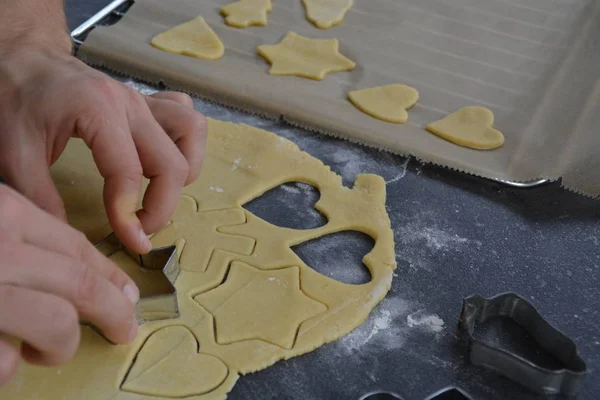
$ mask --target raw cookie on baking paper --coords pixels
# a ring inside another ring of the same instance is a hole
[[[321,29],[327,29],[333,26],[341,23],[344,18],[345,14],[349,11],[353,4],[353,0],[302,0],[306,13],[306,17],[312,24]]]
[[[201,16],[177,26],[155,36],[151,40],[151,45],[161,50],[172,53],[209,60],[215,60],[221,58],[224,53],[224,47],[219,38]]]
[[[349,92],[348,97],[352,104],[365,113],[373,117],[387,122],[396,123],[405,123],[408,118],[407,110],[417,103],[419,95],[416,89],[402,84],[390,84],[392,85],[380,86]]]
[[[266,26],[267,22],[267,13],[272,10],[271,0],[240,0],[233,3],[227,4],[221,8],[221,13],[225,18],[225,23],[229,26],[239,28],[245,28],[251,26]]]
[[[486,108],[477,106],[471,106],[462,108],[455,112],[437,121],[430,123],[425,127],[428,131],[444,139],[461,146],[475,149],[484,150],[494,149],[500,147],[504,144],[504,135],[498,130],[493,128],[494,122],[494,116],[492,112]]]
[[[337,39],[313,39],[301,36],[293,32],[288,32],[281,42],[275,45],[262,45],[258,47],[258,53],[262,56],[272,65],[269,74],[274,75],[282,75],[286,76],[293,75],[315,80],[323,80],[328,73],[335,72],[346,71],[354,69],[356,64],[351,60],[344,56],[339,51],[339,43]]]

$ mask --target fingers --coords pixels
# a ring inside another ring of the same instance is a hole
[[[62,220],[66,222],[66,213],[63,202],[57,190],[51,177],[44,148],[34,144],[23,146],[14,146],[28,150],[26,151],[13,150],[3,165],[2,174],[7,183],[32,201],[39,207]],[[20,134],[16,131],[15,136]],[[25,138],[27,135],[20,135]]]
[[[192,98],[188,95],[184,93],[179,92],[167,91],[162,92],[157,92],[147,97],[149,97],[154,99],[167,100],[173,101],[188,108],[193,110],[194,106]]]
[[[92,323],[96,326],[113,342],[122,344],[130,342],[137,333],[137,324],[133,304],[123,295],[119,289],[97,271],[71,258],[54,253],[26,244],[11,244],[0,245],[3,256],[2,264],[12,267],[0,269],[0,282],[30,289],[59,297],[67,301],[74,306],[79,316]],[[28,306],[39,307],[39,304],[32,303]]]
[[[92,269],[109,281],[134,304],[139,298],[139,291],[131,278],[111,261],[99,252],[87,239],[82,233],[63,223],[39,209],[17,193],[5,187],[0,187],[0,235],[15,240],[20,240],[31,245],[66,256]]]
[[[143,209],[138,212],[138,216],[144,228],[147,233],[155,232],[164,226],[168,221],[177,205],[189,172],[189,166],[186,160],[177,147],[164,131],[154,118],[143,97],[139,95],[138,101],[132,101],[128,110],[129,125],[134,139],[145,176],[151,180],[143,199]]]
[[[44,365],[57,365],[69,361],[74,355],[80,340],[80,330],[78,316],[76,310],[68,301],[53,295],[21,287],[6,285],[0,285],[0,331],[8,335],[20,338],[26,343],[37,350],[39,355],[37,359],[31,360]]]
[[[190,184],[198,177],[203,160],[206,146],[207,134],[207,122],[204,116],[193,109],[193,104],[189,96],[171,92],[164,92],[160,97],[156,94],[146,98],[150,109],[155,119],[170,137],[187,160],[189,167],[189,173],[185,183]],[[178,95],[184,96],[183,98]]]
[[[104,195],[104,200],[108,218],[115,232],[121,241],[129,248],[141,254],[146,253],[151,249],[151,245],[136,214],[143,177],[143,170],[134,141],[129,130],[129,125],[125,114],[122,110],[101,106],[97,109],[89,110],[79,119],[77,130],[78,134],[86,143],[92,151],[94,159],[100,173],[105,178]]]
[[[19,349],[5,341],[0,337],[0,386],[6,384],[16,374],[19,363],[21,358],[20,354]]]

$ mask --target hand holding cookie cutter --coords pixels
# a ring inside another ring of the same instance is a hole
[[[483,366],[499,373],[537,393],[548,395],[561,393],[570,396],[576,395],[583,383],[585,377],[588,372],[585,361],[579,356],[576,345],[571,339],[548,323],[531,303],[522,297],[514,293],[504,293],[488,299],[478,295],[473,295],[464,299],[459,325],[462,331],[466,334],[468,347],[470,351],[470,359],[473,364]],[[473,336],[475,326],[495,317],[505,317],[513,320],[527,331],[541,347],[559,359],[565,367],[557,370],[546,369],[512,352],[494,346],[478,339]]]
[[[152,270],[161,270],[167,279],[170,285],[168,293],[156,294],[145,296],[141,296],[135,307],[136,317],[139,324],[148,321],[175,318],[179,317],[179,311],[177,297],[177,292],[174,284],[180,272],[180,267],[178,259],[176,247],[174,245],[151,250],[148,254],[144,255],[135,254],[125,247],[119,240],[114,233],[112,233],[95,246],[100,252],[109,257],[119,251],[123,251],[140,265],[141,268]]]

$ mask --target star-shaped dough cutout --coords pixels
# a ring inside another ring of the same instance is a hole
[[[254,239],[247,237],[231,235],[218,232],[217,227],[243,224],[247,221],[242,209],[229,209],[199,212],[197,203],[193,198],[183,195],[169,225],[163,228],[150,239],[153,247],[162,247],[177,244],[180,255],[179,261],[182,270],[205,272],[214,249],[219,249],[239,254],[250,255],[254,249],[255,243]]]
[[[339,43],[337,39],[312,39],[304,37],[293,32],[289,32],[281,42],[275,45],[262,45],[258,47],[258,53],[263,57],[271,64],[271,68],[268,74],[289,76],[294,75],[315,80],[323,80],[327,73],[353,70],[356,64],[351,60],[342,55],[339,51]]]
[[[290,350],[294,345],[297,331],[302,322],[327,310],[325,305],[310,298],[303,293],[300,287],[299,268],[294,266],[277,270],[262,271],[236,260],[231,266],[225,283],[218,287],[195,297],[198,303],[214,316],[216,327],[216,341],[220,344],[228,344],[241,341],[258,339]]]
[[[245,28],[251,26],[266,26],[267,20],[267,13],[272,10],[271,0],[241,0],[230,4],[229,4],[221,8],[221,14],[225,16],[225,21],[228,26],[239,28]]]
[[[177,26],[155,36],[151,39],[151,45],[161,50],[172,53],[209,60],[215,60],[221,58],[224,53],[224,47],[219,38],[202,17],[197,17],[192,20]]]

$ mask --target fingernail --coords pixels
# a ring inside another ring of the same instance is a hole
[[[147,236],[143,230],[141,230],[140,233],[140,240],[142,245],[146,250],[148,252],[152,249],[152,245],[150,241]]]
[[[134,319],[134,320],[130,329],[129,334],[129,341],[130,341],[134,340],[137,335],[138,329],[138,325],[137,320]]]
[[[138,301],[140,296],[139,289],[133,284],[126,284],[123,289],[123,292],[133,305],[135,305]]]

